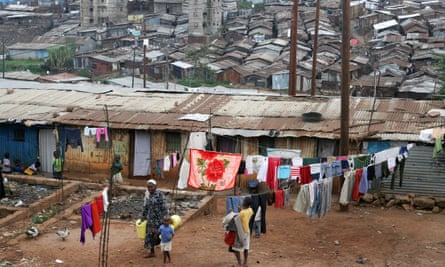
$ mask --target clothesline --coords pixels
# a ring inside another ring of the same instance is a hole
[[[95,236],[100,232],[102,228],[102,224],[100,218],[100,216],[107,213],[109,204],[108,197],[108,187],[105,187],[101,194],[97,196],[93,200],[86,204],[81,206],[80,210],[81,216],[81,227],[80,242],[85,245],[86,239],[85,234],[86,230],[90,230],[92,234],[93,239],[95,239]]]

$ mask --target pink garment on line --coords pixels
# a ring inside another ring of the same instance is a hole
[[[96,141],[99,142],[100,142],[101,135],[105,135],[105,141],[109,142],[107,141],[109,141],[108,135],[108,131],[107,128],[97,128],[96,131]]]

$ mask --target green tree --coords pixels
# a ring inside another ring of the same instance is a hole
[[[202,46],[198,49],[191,49],[188,51],[186,51],[186,57],[192,60],[194,65],[193,70],[191,77],[189,77],[189,81],[190,85],[192,84],[194,77],[195,79],[196,73],[195,71],[199,66],[198,67],[198,62],[201,57],[205,57],[208,55],[209,49],[208,51],[208,46],[204,45],[205,46]],[[203,79],[203,75],[202,66],[199,67],[198,75],[199,75],[198,79]],[[203,65],[201,64],[199,64],[199,65]]]
[[[47,67],[51,70],[57,72],[71,71],[73,68],[73,59],[75,55],[75,46],[72,42],[72,44],[66,44],[66,45],[55,48],[49,49],[48,52],[48,56]]]

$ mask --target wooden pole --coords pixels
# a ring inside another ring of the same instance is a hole
[[[294,0],[292,12],[291,32],[290,55],[289,78],[289,84],[288,95],[293,96],[297,95],[296,94],[296,78],[297,72],[296,74],[297,62],[297,39],[298,17],[298,6],[299,0]]]
[[[318,43],[319,31],[319,27],[320,7],[320,0],[317,0],[316,9],[316,15],[314,29],[313,51],[312,61],[312,65],[311,86],[311,96],[314,96],[316,91],[316,87],[317,59]]]
[[[350,67],[349,69],[350,53],[350,0],[343,0],[343,4],[342,9],[343,13],[342,26],[342,59],[341,66],[342,64],[341,83],[341,130],[340,147],[339,151],[340,155],[348,155],[349,151],[349,98],[350,76]]]

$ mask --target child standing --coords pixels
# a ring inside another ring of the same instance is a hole
[[[251,218],[254,213],[251,207],[250,208],[251,202],[251,198],[249,197],[245,197],[243,201],[242,208],[239,214],[239,216],[242,226],[243,232],[243,238],[241,241],[242,245],[241,247],[237,247],[235,246],[232,248],[236,257],[238,263],[238,267],[245,266],[247,266],[248,254],[248,252],[250,248],[250,232],[249,223]],[[241,261],[241,252],[243,252],[244,256],[244,260],[242,264]]]
[[[4,157],[2,163],[3,171],[2,169],[3,173],[10,173],[12,172],[11,167],[11,163],[9,158],[9,154],[8,152],[4,154]]]
[[[115,155],[114,160],[112,164],[111,170],[113,175],[112,178],[113,183],[122,183],[123,181],[122,175],[121,172],[123,168],[123,166],[121,162],[120,161],[120,155]]]
[[[52,161],[53,177],[55,178],[60,179],[62,178],[63,164],[63,160],[60,156],[60,154],[58,151],[54,151],[53,154],[53,155],[54,156]]]
[[[163,224],[159,226],[158,232],[160,233],[161,237],[161,241],[160,246],[164,256],[164,267],[168,266],[167,264],[171,262],[170,252],[172,248],[172,239],[174,235],[174,229],[171,224],[171,219],[169,215],[165,215],[163,218]]]

